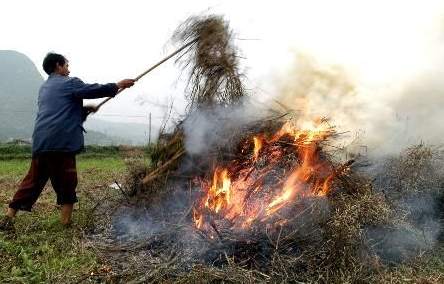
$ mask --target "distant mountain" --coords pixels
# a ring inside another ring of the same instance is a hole
[[[29,140],[32,135],[37,108],[37,101],[38,91],[44,80],[34,64],[27,56],[16,51],[6,50],[0,50],[0,141],[6,141],[16,139],[20,139]],[[145,134],[147,126],[141,124],[117,123],[100,120],[91,117],[85,125],[88,131],[85,137],[86,144],[98,144],[102,145],[117,144],[141,144],[146,143]]]
[[[36,107],[38,89],[44,80],[33,63],[27,56],[16,51],[0,50],[0,122],[0,140],[4,140],[10,138],[27,138],[31,137],[37,105]]]
[[[135,145],[146,144],[148,141],[148,125],[139,123],[125,123],[121,122],[117,123],[94,118],[94,114],[85,122],[84,126],[88,133],[92,130],[97,131],[116,138],[117,137],[127,142],[126,144],[137,144]],[[153,126],[152,133],[152,140],[157,136],[158,129]]]
[[[85,144],[88,145],[122,145],[133,144],[132,141],[126,139],[121,137],[113,136],[106,134],[103,133],[99,131],[88,130],[84,135],[85,139]]]

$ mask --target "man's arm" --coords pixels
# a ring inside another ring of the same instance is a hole
[[[132,86],[135,81],[131,79],[127,79],[117,82],[119,83],[99,84],[86,84],[81,80],[77,78],[71,78],[71,82],[72,92],[73,96],[80,99],[93,99],[107,97],[114,97],[118,93],[119,89],[124,89]]]

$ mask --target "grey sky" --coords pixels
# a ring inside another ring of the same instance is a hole
[[[13,49],[26,54],[40,67],[42,59],[48,51],[55,51],[66,55],[70,61],[72,76],[77,76],[88,82],[107,82],[135,76],[170,52],[175,51],[173,46],[165,45],[178,24],[189,16],[207,11],[223,14],[229,20],[239,39],[237,43],[244,53],[243,68],[249,79],[247,84],[260,94],[264,91],[271,93],[276,91],[273,87],[277,78],[284,77],[286,71],[293,61],[295,51],[309,54],[324,64],[341,64],[354,76],[358,86],[378,90],[382,88],[399,88],[402,84],[430,67],[442,51],[443,2],[439,1],[241,1],[95,1],[88,0],[66,1],[38,1],[5,0],[0,3],[0,25],[2,29],[0,43],[0,49]],[[150,74],[134,87],[113,100],[101,110],[104,119],[147,122],[145,118],[105,116],[111,114],[143,116],[152,111],[155,118],[162,116],[164,109],[149,103],[168,104],[169,98],[174,97],[178,111],[183,107],[182,84],[178,81],[179,71],[171,62]],[[383,97],[387,92],[379,92]]]

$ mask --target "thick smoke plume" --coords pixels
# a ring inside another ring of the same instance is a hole
[[[342,67],[325,65],[318,62],[312,57],[300,55],[296,58],[294,65],[285,78],[277,79],[276,94],[272,97],[289,108],[294,108],[300,111],[302,118],[309,120],[319,116],[327,117],[337,126],[339,131],[349,132],[353,134],[348,136],[355,138],[358,134],[360,143],[367,146],[372,154],[377,156],[398,153],[403,149],[413,144],[417,144],[422,141],[431,144],[442,144],[444,135],[444,127],[439,126],[444,117],[444,113],[440,108],[444,103],[444,83],[439,79],[441,71],[428,71],[420,76],[401,82],[394,81],[391,85],[372,89],[355,78]]]

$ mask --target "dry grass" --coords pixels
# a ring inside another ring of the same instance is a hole
[[[135,214],[140,216],[141,210],[146,210],[149,219],[160,227],[160,231],[150,231],[145,234],[126,235],[126,241],[121,238],[117,241],[112,228],[104,239],[115,240],[105,244],[100,240],[93,246],[102,248],[96,253],[102,256],[106,263],[115,269],[116,275],[122,281],[134,280],[135,274],[137,281],[193,283],[198,279],[203,282],[222,281],[231,283],[282,282],[292,281],[334,283],[353,282],[367,279],[383,265],[368,245],[364,232],[367,226],[389,226],[393,223],[390,219],[393,213],[385,201],[383,196],[373,192],[370,188],[350,194],[338,187],[336,192],[329,199],[302,200],[294,205],[293,212],[295,217],[283,226],[277,226],[265,228],[259,225],[245,234],[240,234],[227,230],[220,229],[219,238],[213,239],[195,229],[190,220],[190,212],[185,205],[179,211],[171,212],[171,207],[164,208],[165,204],[141,206],[145,209],[134,210],[134,204],[123,207],[113,217],[117,217],[124,212],[140,212]],[[147,221],[142,219],[134,223],[143,226]],[[179,201],[177,196],[172,196],[171,200]],[[119,270],[122,265],[127,268]]]
[[[180,42],[196,42],[183,55],[180,60],[184,69],[188,69],[189,74],[188,85],[190,91],[187,95],[189,103],[189,110],[201,107],[212,107],[216,105],[230,105],[238,102],[245,94],[245,89],[241,80],[241,75],[239,72],[238,51],[233,42],[233,32],[230,30],[228,22],[221,16],[209,15],[207,16],[197,16],[191,17],[182,24],[176,31],[173,37],[173,41]]]

